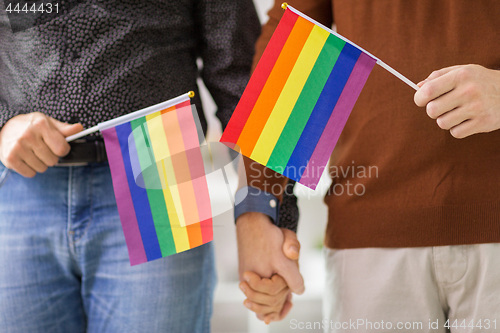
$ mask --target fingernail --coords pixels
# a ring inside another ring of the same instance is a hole
[[[245,307],[249,309],[251,308],[250,303],[245,301],[244,304]]]
[[[299,252],[299,250],[297,246],[290,246],[290,248],[289,248],[291,252],[296,253],[298,254]]]
[[[240,286],[240,288],[244,294],[246,292],[246,288],[244,286]]]
[[[247,276],[245,276],[243,277],[246,282],[251,282],[249,280],[251,279]]]

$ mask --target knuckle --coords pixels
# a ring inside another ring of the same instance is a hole
[[[56,165],[58,163],[58,159],[56,158],[51,158],[48,162],[48,166],[52,167]]]
[[[457,68],[456,76],[459,81],[465,81],[469,79],[470,79],[472,72],[472,66],[468,65],[464,66],[463,66],[458,69]]]
[[[13,152],[17,152],[18,153],[24,150],[24,147],[22,143],[18,139],[18,141],[14,143],[10,152],[10,155],[14,155],[15,153]]]
[[[39,129],[44,128],[48,125],[48,121],[45,115],[36,113],[33,115],[32,122],[32,126]]]
[[[69,152],[70,146],[67,144],[61,144],[54,147],[54,151],[53,152],[58,156],[62,156],[60,157],[67,155]]]
[[[21,140],[26,142],[30,142],[34,141],[35,137],[34,133],[33,132],[30,128],[28,128],[21,134],[20,138]]]
[[[476,99],[477,96],[478,98],[479,91],[479,87],[475,84],[474,83],[470,83],[463,88],[462,95],[467,98],[465,99],[472,100]]]
[[[5,165],[8,168],[12,168],[16,166],[17,160],[16,156],[11,153],[10,153],[6,155],[4,159]]]
[[[247,284],[251,287],[249,288],[256,289],[258,286],[258,281],[252,277],[253,278],[248,279]]]

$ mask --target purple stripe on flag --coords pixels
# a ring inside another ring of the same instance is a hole
[[[324,168],[337,142],[358,97],[364,85],[376,62],[376,60],[365,54],[361,53],[330,117],[315,149],[299,182],[304,185],[315,190]]]
[[[102,131],[105,142],[105,145],[111,171],[115,195],[119,214],[127,246],[131,265],[147,262],[147,258],[139,229],[135,211],[129,187],[128,186],[127,178],[120,146],[115,127]]]

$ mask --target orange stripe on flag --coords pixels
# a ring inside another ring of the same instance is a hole
[[[265,85],[239,138],[237,143],[240,148],[243,155],[250,156],[259,137],[275,105],[288,78],[314,26],[314,24],[304,19],[299,18],[295,24],[271,73]]]
[[[194,223],[196,224],[187,225],[186,228],[188,232],[189,241],[190,243],[190,247],[193,248],[199,246],[203,244],[202,233],[200,223]]]

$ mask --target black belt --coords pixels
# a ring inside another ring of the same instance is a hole
[[[59,158],[58,165],[81,164],[88,163],[99,163],[107,161],[107,157],[103,139],[101,138],[97,138],[95,139],[79,139],[69,143],[71,147],[71,149],[68,155]]]

